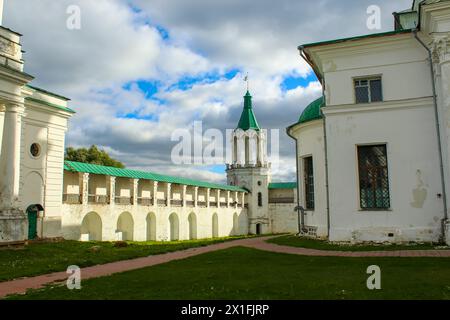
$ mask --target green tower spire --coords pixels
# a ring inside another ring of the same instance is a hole
[[[244,107],[238,126],[238,128],[243,130],[246,131],[252,129],[257,131],[261,130],[256,119],[252,106],[252,97],[249,91],[248,90],[246,94],[244,97]]]

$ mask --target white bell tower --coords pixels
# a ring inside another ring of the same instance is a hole
[[[268,202],[268,186],[271,180],[270,173],[270,165],[267,159],[267,131],[260,128],[253,111],[251,94],[248,90],[244,98],[244,108],[237,128],[233,131],[232,138],[232,163],[227,165],[227,174],[228,184],[245,188],[250,191],[247,201],[248,205],[249,233],[254,234],[259,234],[270,233],[272,228],[269,217]]]

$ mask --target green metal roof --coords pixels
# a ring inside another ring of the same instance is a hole
[[[322,118],[321,109],[321,108],[325,106],[324,97],[322,96],[307,106],[301,115],[298,122],[299,124],[304,123]]]
[[[76,113],[75,111],[67,107],[58,105],[41,100],[30,97],[26,97],[25,100],[45,105],[49,107],[55,108],[58,109],[71,113]]]
[[[28,84],[25,86],[34,90],[48,95],[53,96],[57,98],[59,98],[66,101],[70,101],[70,99],[61,95],[53,93],[53,92],[48,91],[38,87],[36,87]]]
[[[299,49],[318,46],[324,45],[335,44],[343,42],[359,40],[369,38],[381,37],[386,36],[391,36],[400,34],[411,33],[413,29],[405,29],[403,30],[397,30],[381,33],[376,33],[358,36],[339,39],[325,41],[306,44],[299,46],[298,49]]]
[[[252,96],[251,96],[249,91],[248,90],[246,94],[244,97],[244,108],[241,117],[239,121],[238,128],[239,128],[245,131],[252,129],[257,131],[261,130],[256,119],[252,106]]]
[[[68,161],[65,161],[64,165],[64,169],[73,172],[79,172],[120,177],[136,179],[142,179],[177,184],[194,186],[231,191],[248,192],[247,190],[236,186],[223,185],[200,181],[186,178],[163,175],[155,173],[128,169],[124,169],[84,163]]]
[[[279,182],[275,183],[270,183],[268,188],[271,189],[296,189],[297,187],[297,183],[295,182]]]

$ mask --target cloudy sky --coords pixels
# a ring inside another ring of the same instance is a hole
[[[235,128],[241,112],[246,88],[243,78],[248,72],[255,112],[261,127],[280,130],[280,165],[273,173],[273,180],[286,181],[295,179],[295,151],[293,142],[285,133],[285,128],[295,122],[306,105],[321,94],[321,88],[309,67],[299,57],[297,46],[301,44],[350,36],[393,30],[392,12],[405,9],[411,5],[412,0],[314,0],[94,0],[6,0],[3,25],[25,35],[22,40],[26,63],[26,71],[36,77],[32,84],[71,98],[70,106],[78,113],[72,118],[66,144],[75,147],[98,145],[132,168],[221,182],[225,182],[224,165],[176,165],[171,160],[171,150],[178,142],[170,140],[174,130],[182,128],[192,129],[194,121],[202,121],[203,130],[214,128],[222,130]],[[368,30],[366,23],[368,16],[366,12],[369,5],[377,5],[381,8],[382,30]],[[67,29],[67,7],[77,5],[81,11],[81,30]]]

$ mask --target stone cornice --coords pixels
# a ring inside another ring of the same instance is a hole
[[[433,105],[433,99],[430,95],[430,97],[426,97],[413,99],[400,100],[386,101],[378,103],[360,104],[349,104],[343,105],[327,106],[321,109],[326,116],[331,115],[352,113],[369,112],[373,112],[390,110],[415,108],[432,107]]]
[[[410,48],[418,44],[416,42],[411,33],[402,33],[402,34],[387,36],[388,37],[369,38],[356,41],[339,43],[320,47],[307,48],[307,50],[314,63],[319,69],[320,73],[328,72],[330,68],[327,65],[335,59],[345,57],[351,57],[356,55],[360,55],[362,56],[379,52],[386,52],[390,50]]]

